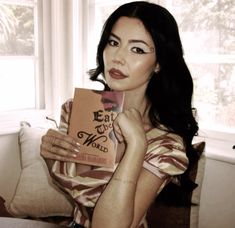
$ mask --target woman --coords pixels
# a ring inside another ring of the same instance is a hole
[[[97,69],[90,71],[91,80],[103,82],[107,90],[125,91],[124,111],[118,115],[113,124],[114,131],[119,143],[118,151],[121,156],[114,169],[108,169],[76,164],[73,159],[79,151],[79,145],[75,140],[62,132],[67,133],[72,104],[72,100],[63,105],[60,131],[49,130],[42,140],[41,153],[47,162],[51,175],[60,186],[73,197],[75,203],[74,220],[74,227],[109,227],[147,227],[144,217],[149,207],[163,187],[172,180],[174,176],[183,174],[193,161],[195,155],[191,145],[193,136],[197,133],[198,127],[192,113],[191,102],[193,87],[192,78],[183,58],[183,53],[177,25],[172,15],[165,9],[158,5],[146,2],[131,2],[123,5],[113,12],[106,22],[103,31],[98,47],[97,56]],[[103,75],[104,81],[97,77]]]

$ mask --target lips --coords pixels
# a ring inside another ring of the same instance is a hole
[[[111,91],[113,92],[107,91],[103,91],[102,94],[102,102],[106,111],[116,110],[117,112],[120,108],[123,100],[122,97],[123,96],[119,96],[119,92],[117,92]]]
[[[110,78],[111,77],[115,79],[119,79],[118,80],[126,78],[127,76],[120,71],[120,70],[113,68],[110,70],[109,71]]]

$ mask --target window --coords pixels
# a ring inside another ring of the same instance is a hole
[[[40,101],[38,100],[40,91],[39,85],[39,78],[38,74],[39,66],[38,52],[39,48],[38,23],[38,0],[0,0],[0,111],[7,111],[25,109],[39,108]]]
[[[235,10],[235,6],[232,0],[200,1],[200,0],[191,1],[183,0],[172,0],[170,9],[176,17],[180,30],[185,53],[185,57],[191,71],[195,83],[194,104],[198,111],[198,116],[201,128],[218,131],[231,133],[235,133],[235,49],[234,34],[235,24],[233,17]]]
[[[235,23],[234,18],[235,6],[232,0],[203,1],[199,0],[190,1],[186,0],[154,0],[150,1],[157,3],[167,8],[174,16],[179,26],[180,33],[184,49],[185,58],[194,80],[194,95],[193,104],[197,109],[199,124],[202,131],[213,132],[222,132],[224,140],[228,136],[227,133],[232,135],[231,140],[234,139],[235,129],[235,44],[234,40],[235,32]],[[118,1],[92,0],[89,9],[91,12],[89,19],[92,25],[90,25],[91,30],[89,30],[94,44],[94,37],[99,38],[102,24],[107,17],[117,6],[130,1]],[[89,51],[89,60],[95,59],[95,55],[94,51],[97,44],[95,43]]]
[[[44,124],[45,116],[59,120],[61,104],[67,99],[72,97],[73,93],[73,82],[75,78],[83,76],[79,74],[84,64],[76,58],[79,52],[73,50],[77,50],[81,51],[82,43],[79,47],[74,44],[80,44],[81,33],[74,33],[72,28],[75,22],[73,17],[75,12],[75,6],[79,6],[79,12],[82,11],[82,3],[87,2],[74,0],[69,1],[59,0],[0,0],[0,83],[0,135],[5,133],[19,130],[19,121],[27,121],[34,125]],[[76,18],[81,18],[76,14]]]

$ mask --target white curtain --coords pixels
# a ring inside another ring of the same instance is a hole
[[[73,74],[73,28],[73,0],[43,0],[42,4],[43,10],[42,9],[43,15],[43,53],[44,75],[45,103],[47,115],[58,120],[61,105],[69,98],[73,96]]]

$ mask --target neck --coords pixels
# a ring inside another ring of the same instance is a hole
[[[136,94],[132,92],[126,91],[125,93],[124,106],[124,110],[128,109],[133,108],[137,109],[140,113],[142,117],[143,121],[143,123],[149,123],[149,119],[148,115],[150,106],[149,102],[145,95],[145,94],[136,93]]]

